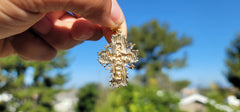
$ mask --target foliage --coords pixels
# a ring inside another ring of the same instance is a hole
[[[191,82],[187,80],[180,80],[172,82],[174,83],[175,89],[176,91],[180,91],[181,90],[189,85],[190,85]]]
[[[227,57],[226,63],[228,70],[228,72],[226,74],[227,77],[230,83],[231,83],[236,87],[240,89],[240,68],[239,70],[240,66],[240,34],[238,35],[237,35],[236,39],[232,42],[231,47],[230,46],[227,50],[228,59]]]
[[[76,111],[79,112],[92,112],[94,109],[97,99],[99,95],[99,85],[97,84],[91,83],[84,86],[84,87],[79,90],[78,98],[79,100],[77,104]]]
[[[220,87],[222,86],[218,86],[220,85],[216,83],[211,83],[210,88],[201,88],[199,89],[200,93],[212,100],[216,101],[216,103],[222,104],[229,94],[232,94],[230,90],[231,89]]]
[[[163,71],[163,69],[165,69],[180,68],[184,66],[187,59],[187,57],[185,56],[181,58],[173,57],[172,55],[184,47],[190,44],[192,40],[188,37],[184,36],[179,37],[176,31],[168,31],[168,25],[163,26],[165,25],[160,26],[156,20],[153,20],[148,23],[145,24],[138,28],[139,27],[133,27],[129,30],[128,37],[129,41],[131,41],[136,44],[135,48],[139,50],[140,60],[136,65],[137,72],[138,71],[142,71],[138,73],[143,75],[141,76],[144,76],[140,80],[144,81],[144,85],[153,86],[158,86],[163,89],[172,89],[173,85],[167,75]]]
[[[106,100],[98,105],[97,106],[95,110],[97,112],[149,112],[181,112],[178,106],[179,99],[178,98],[175,94],[170,92],[158,90],[156,87],[150,87],[146,88],[146,87],[128,84],[128,86],[123,88],[115,89],[113,90],[107,95]]]
[[[213,99],[214,100],[218,103],[223,103],[225,99],[227,96],[226,94],[220,92],[220,90],[215,90],[211,91],[208,91],[206,94],[206,95],[209,99]]]
[[[220,84],[216,83],[212,83],[210,86],[210,88],[201,88],[199,89],[200,93],[209,98],[209,100],[216,102],[211,105],[210,102],[206,104],[207,112],[225,112],[225,111],[217,109],[216,107],[215,106],[220,104],[220,105],[224,105],[230,107],[233,111],[234,109],[234,112],[237,110],[239,110],[239,106],[228,105],[226,101],[225,101],[228,96],[230,95],[234,95],[237,91],[237,89],[233,88],[225,88],[220,86]],[[214,106],[212,105],[216,105]]]
[[[52,106],[52,102],[56,93],[66,81],[65,76],[66,75],[62,74],[61,69],[63,69],[68,66],[68,61],[66,58],[67,51],[60,51],[54,60],[45,62],[39,62],[25,61],[21,59],[17,56],[12,56],[5,58],[1,58],[0,61],[0,77],[2,77],[5,79],[1,80],[0,80],[2,85],[0,87],[0,93],[3,92],[8,92],[14,96],[14,98],[11,103],[16,104],[15,107],[17,111],[38,112],[42,112],[46,111],[50,112],[54,110]],[[25,75],[31,75],[27,77],[29,78],[32,77],[33,82],[30,84],[26,84],[24,80],[25,80],[27,76]],[[30,74],[31,73],[26,74],[26,73],[29,69],[33,72]]]

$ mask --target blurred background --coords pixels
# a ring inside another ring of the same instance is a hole
[[[54,60],[47,62],[38,62],[24,61],[16,56],[9,57],[0,59],[0,111],[3,112],[236,112],[240,110],[240,32],[240,22],[239,7],[240,1],[236,0],[229,1],[223,0],[170,0],[166,1],[160,0],[150,0],[146,1],[136,0],[118,0],[119,3],[122,8],[126,18],[128,29],[128,40],[136,44],[135,49],[139,49],[139,62],[135,64],[135,70],[128,69],[129,81],[128,87],[116,88],[109,87],[110,73],[102,66],[97,61],[98,58],[97,54],[107,43],[104,38],[96,42],[87,41],[67,51],[61,51]]]

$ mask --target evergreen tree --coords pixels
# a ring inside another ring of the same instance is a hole
[[[4,92],[8,92],[14,96],[14,98],[12,102],[11,102],[14,108],[15,107],[17,111],[36,112],[43,112],[47,111],[49,112],[54,111],[53,107],[52,106],[52,101],[54,100],[54,96],[57,91],[61,89],[61,85],[63,85],[66,81],[65,75],[63,74],[61,69],[63,69],[68,66],[68,61],[66,57],[67,51],[60,51],[54,60],[45,62],[37,62],[25,61],[21,59],[17,56],[12,56],[0,59],[0,73],[1,80],[0,93]],[[27,74],[31,76],[32,76],[33,83],[31,84],[26,84],[24,80],[26,77],[26,71],[30,68],[32,68],[32,74]],[[2,80],[2,77],[4,77],[4,80]]]
[[[129,40],[136,44],[135,48],[139,50],[140,57],[140,61],[136,64],[136,71],[142,71],[138,73],[143,75],[143,76],[141,80],[144,82],[144,85],[156,85],[164,89],[169,89],[174,88],[172,83],[168,76],[163,71],[163,69],[165,69],[180,68],[184,66],[187,58],[186,56],[179,58],[173,57],[174,53],[175,53],[184,47],[190,44],[192,40],[188,37],[184,36],[178,37],[178,36],[177,32],[173,31],[168,31],[168,27],[169,26],[165,25],[160,26],[156,20],[153,20],[143,25],[139,28],[137,27],[133,27],[129,30],[128,37]]]
[[[238,34],[236,39],[232,42],[231,47],[230,46],[227,50],[227,54],[228,58],[227,57],[226,63],[228,70],[226,74],[227,77],[230,83],[232,83],[232,85],[240,89],[240,34]]]

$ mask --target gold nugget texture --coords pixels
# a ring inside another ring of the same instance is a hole
[[[127,67],[131,69],[135,69],[134,68],[133,62],[134,63],[138,62],[138,56],[137,58],[138,52],[138,50],[133,50],[133,48],[135,44],[129,43],[127,43],[126,37],[125,35],[121,35],[121,31],[116,32],[118,33],[112,35],[111,43],[110,44],[105,46],[105,50],[101,50],[101,52],[98,52],[99,58],[98,60],[101,65],[105,65],[103,66],[107,68],[105,69],[111,69],[110,72],[111,73],[112,73],[110,77],[112,78],[110,81],[110,86],[115,87],[127,86],[127,77],[128,79],[127,72]]]

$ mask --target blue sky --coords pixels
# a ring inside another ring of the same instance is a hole
[[[235,37],[237,32],[240,32],[240,22],[239,7],[240,1],[236,0],[214,0],[165,0],[167,1],[159,0],[118,0],[125,14],[128,28],[132,26],[139,26],[153,19],[157,19],[161,23],[168,23],[170,27],[170,31],[177,31],[180,35],[185,34],[192,37],[193,41],[192,45],[181,50],[181,51],[175,55],[180,56],[186,51],[188,57],[187,66],[181,69],[167,70],[166,71],[173,80],[184,79],[189,79],[192,83],[191,87],[204,86],[208,86],[212,82],[217,82],[225,86],[229,84],[224,77],[223,73],[226,69],[224,61],[226,57],[225,51]],[[78,87],[90,82],[99,82],[106,84],[110,80],[108,71],[103,68],[97,61],[97,53],[108,43],[103,38],[96,42],[86,42],[71,49],[69,55],[73,59],[67,71],[70,75],[69,80],[65,87]],[[134,77],[134,71],[130,71],[130,77]]]

